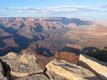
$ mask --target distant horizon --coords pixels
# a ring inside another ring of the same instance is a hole
[[[33,16],[35,17],[27,16],[0,16],[0,18],[63,18],[74,19],[72,18],[77,19],[90,21],[106,21],[107,19],[92,19],[86,18],[74,17],[70,17],[58,16],[54,17],[56,16],[52,17],[54,16],[46,17],[39,17]]]

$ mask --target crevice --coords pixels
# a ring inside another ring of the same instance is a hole
[[[43,72],[39,72],[37,73],[33,73],[26,76],[20,77],[12,76],[13,78],[13,80],[16,79],[20,78],[27,77],[38,74],[45,74]]]
[[[44,75],[50,80],[50,78],[48,74],[46,73],[47,71],[47,67],[44,71]]]
[[[46,73],[47,69],[46,69],[42,72],[30,74],[26,76],[23,77],[26,77],[27,77],[38,74],[43,74],[44,75],[50,80],[50,78]],[[14,78],[12,80],[20,78],[24,78],[22,77],[18,77],[12,76]]]
[[[2,73],[4,76],[5,77],[9,80],[11,80],[11,69],[9,65],[9,63],[8,65],[5,61],[3,62],[0,58],[0,62],[1,64],[3,69]]]

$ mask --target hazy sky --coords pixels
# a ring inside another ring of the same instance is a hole
[[[107,0],[0,0],[0,15],[1,17],[8,16],[6,17],[11,16],[23,16],[40,17],[76,17],[90,19],[107,19]]]

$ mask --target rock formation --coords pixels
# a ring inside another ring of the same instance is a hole
[[[52,61],[49,63],[48,64],[46,67],[47,67],[47,71],[51,74],[52,76],[50,76],[49,75],[50,79],[51,80],[99,80],[93,73],[86,69],[80,66],[74,65],[76,64],[71,64],[67,62],[62,60],[60,61],[52,60],[54,61]],[[53,78],[55,77],[54,74],[56,74],[63,77],[60,78],[62,79],[55,79]],[[52,78],[53,75],[54,76],[54,77],[53,76]]]
[[[1,58],[3,62],[7,62],[8,65],[9,63],[11,70],[11,72],[12,76],[19,77],[27,76],[27,75],[39,73],[43,72],[43,71],[37,64],[36,59],[34,55],[25,55],[27,54],[19,55],[15,55],[17,54],[10,52],[12,53],[9,53],[5,56]]]
[[[83,57],[81,57],[80,61],[85,61],[83,62],[87,64],[87,65],[89,64],[90,67],[96,71],[96,73],[89,69],[90,68],[84,67],[86,65],[81,63],[78,64],[80,65],[76,64],[70,63],[66,61],[62,59],[55,59],[55,56],[52,60],[51,58],[50,61],[46,66],[45,69],[41,69],[40,65],[39,65],[36,57],[34,54],[30,54],[30,51],[29,54],[25,54],[26,51],[22,51],[25,52],[19,55],[17,55],[17,54],[13,52],[9,53],[6,55],[2,57],[0,57],[0,80],[107,80],[104,78],[103,79],[96,74],[97,73],[102,74],[104,76],[106,75],[106,69],[107,71],[106,67],[102,66],[100,64],[100,67],[98,71],[96,67],[95,69],[94,66],[90,64],[90,60],[86,59]],[[99,65],[99,63],[95,63],[95,66],[98,67]],[[91,61],[92,64],[95,62]],[[105,73],[103,73],[104,71]]]
[[[80,55],[80,59],[79,64],[80,65],[88,69],[93,72],[102,80],[107,80],[107,63],[103,62],[100,61],[95,59],[96,58],[89,57],[85,55]]]

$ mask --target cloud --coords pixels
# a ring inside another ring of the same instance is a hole
[[[77,11],[77,9],[76,8],[62,7],[51,7],[49,8],[7,8],[6,10],[10,11],[23,12],[35,12],[40,13],[40,12],[44,13],[48,13],[61,12],[67,12],[65,11],[69,12],[73,11]]]
[[[87,6],[57,6],[59,7],[55,7],[41,8],[6,8],[4,9],[8,11],[12,11],[21,12],[19,13],[24,12],[30,12],[43,13],[51,13],[64,12],[73,12],[84,11],[82,12],[87,11],[96,11],[96,12],[100,11],[98,12],[103,11],[107,11],[106,9],[100,8],[91,8]]]
[[[105,9],[103,8],[107,8],[107,3],[105,3],[101,5],[98,7]]]
[[[21,17],[75,17],[90,18],[94,18],[92,19],[97,18],[107,18],[104,16],[107,16],[107,8],[102,8],[98,6],[98,7],[81,6],[57,6],[55,7],[50,7],[34,8],[26,7],[18,8],[20,7],[16,8],[15,7],[11,8],[13,7],[8,8],[4,8],[0,9],[0,17],[5,17],[3,16],[8,17],[12,17],[16,16]],[[92,15],[89,15],[90,14]]]

